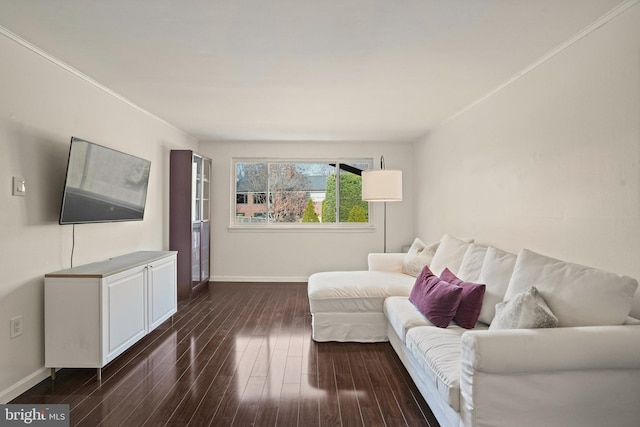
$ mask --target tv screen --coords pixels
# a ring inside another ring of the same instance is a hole
[[[143,219],[150,171],[150,161],[77,138],[72,136],[59,224],[70,224],[124,221],[139,221]]]

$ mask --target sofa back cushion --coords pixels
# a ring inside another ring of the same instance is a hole
[[[449,235],[444,235],[434,255],[431,263],[429,266],[431,271],[438,277],[446,267],[451,271],[457,273],[462,263],[465,254],[468,248],[473,241],[472,239],[467,241],[453,237]]]
[[[472,243],[468,246],[459,269],[456,276],[462,280],[468,282],[478,282],[480,275],[482,266],[488,247],[474,243]]]
[[[523,248],[518,255],[512,277],[504,299],[508,299],[534,285],[558,319],[558,326],[565,327],[574,326],[623,325],[630,311],[633,298],[638,282],[631,277],[623,276],[597,269],[567,262],[548,257]]]
[[[416,280],[410,294],[409,299],[424,316],[437,327],[447,328],[455,315],[462,297],[462,287],[451,284],[440,279],[439,277],[432,273],[428,266],[424,266],[423,270]]]
[[[495,306],[503,300],[512,275],[516,259],[516,255],[493,247],[489,247],[482,265],[479,282],[486,285],[481,311],[479,317],[479,321],[487,324],[491,323],[495,315]]]

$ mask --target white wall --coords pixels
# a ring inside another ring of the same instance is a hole
[[[569,47],[482,102],[437,128],[416,145],[414,158],[415,194],[414,230],[427,241],[437,240],[445,232],[465,236],[515,252],[524,246],[557,258],[599,267],[640,279],[640,4],[630,9]],[[636,313],[640,314],[640,305],[636,304]]]
[[[379,203],[374,204],[372,217],[376,229],[372,231],[272,231],[238,231],[229,229],[232,198],[232,178],[235,186],[235,178],[232,172],[232,157],[256,157],[298,159],[331,158],[373,158],[375,168],[379,168],[379,158],[384,154],[386,169],[403,169],[404,201],[387,203],[388,228],[387,233],[387,251],[400,251],[401,246],[412,242],[412,170],[411,165],[412,145],[407,143],[384,144],[380,143],[267,142],[212,141],[200,143],[200,153],[213,159],[212,212],[212,279],[219,281],[304,281],[313,272],[341,269],[366,269],[368,252],[383,252],[383,205]]]
[[[2,277],[0,284],[0,402],[6,402],[44,376],[43,294],[44,274],[69,267],[72,245],[72,225],[61,226],[57,224],[70,139],[73,135],[151,160],[152,164],[145,219],[141,222],[82,225],[76,226],[74,266],[142,249],[157,250],[168,249],[168,181],[169,149],[174,148],[196,149],[197,142],[170,126],[122,101],[44,57],[0,34],[0,142],[2,149],[0,161],[0,258]],[[23,315],[24,334],[13,339],[9,339],[9,319],[18,315]],[[12,175],[26,178],[26,197],[16,197],[11,195]]]

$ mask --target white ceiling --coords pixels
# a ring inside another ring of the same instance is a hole
[[[616,7],[621,0],[206,0],[0,0],[0,25],[16,35],[152,113],[199,139],[408,141],[414,139],[499,86]]]

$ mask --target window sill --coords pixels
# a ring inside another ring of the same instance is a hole
[[[321,225],[308,224],[304,225],[297,224],[259,225],[244,225],[232,224],[227,227],[228,231],[233,232],[314,232],[318,233],[329,232],[345,232],[349,233],[374,232],[375,228],[372,224],[352,225],[351,224],[329,225],[325,224]]]

